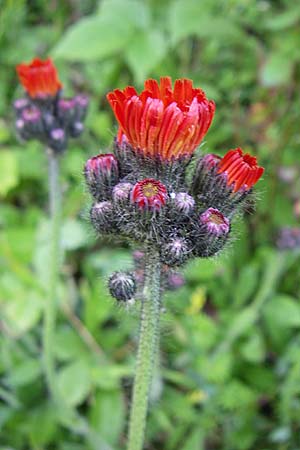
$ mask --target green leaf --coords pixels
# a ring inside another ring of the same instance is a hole
[[[55,407],[51,405],[46,404],[35,409],[32,413],[29,420],[30,423],[29,434],[33,447],[35,448],[47,445],[51,440],[54,436],[56,429],[57,425],[56,420],[57,416]]]
[[[265,27],[270,30],[277,31],[285,29],[290,27],[294,25],[299,21],[300,17],[300,10],[299,5],[295,5],[293,4],[292,8],[289,9],[280,14],[275,15],[268,18],[265,23]]]
[[[260,78],[263,85],[267,87],[271,87],[275,86],[284,85],[289,83],[292,75],[293,62],[291,58],[283,53],[284,52],[277,52],[271,53],[264,63],[261,71]]]
[[[0,186],[0,196],[6,196],[7,193],[18,184],[19,178],[19,173],[16,155],[13,151],[9,150],[4,150],[2,149],[0,153],[0,165],[1,169]]]
[[[124,21],[122,16],[118,14],[113,14],[109,17],[104,17],[98,16],[85,18],[70,27],[52,52],[54,57],[61,58],[70,61],[93,61],[102,59],[124,49],[127,45],[134,32],[132,25],[128,22]]]
[[[251,333],[251,334],[248,340],[242,345],[240,349],[242,354],[244,358],[250,362],[254,363],[258,363],[263,361],[265,357],[265,346],[262,335],[258,332],[254,333]]]
[[[42,369],[39,359],[32,359],[28,358],[21,363],[14,367],[12,373],[10,374],[9,381],[13,387],[28,385],[27,384],[31,383],[37,379],[41,373]]]
[[[277,327],[282,328],[287,328],[300,327],[300,306],[297,300],[287,295],[277,295],[270,300],[265,306],[264,311],[265,317],[271,328]]]
[[[62,247],[66,250],[74,250],[79,248],[83,246],[87,243],[87,235],[86,226],[81,222],[77,220],[73,219],[67,219],[64,223],[62,229],[62,238],[61,236]]]
[[[198,0],[176,0],[175,2],[170,4],[169,19],[169,28],[172,41],[174,44],[185,37],[195,35],[204,38],[209,38],[214,39],[238,37],[241,35],[241,29],[234,23],[228,17],[217,15],[212,11],[210,11],[210,5],[204,4]]]
[[[166,37],[158,30],[146,30],[140,32],[135,35],[133,40],[129,44],[126,54],[128,63],[134,74],[137,83],[142,83],[143,81],[161,60],[166,53],[167,47]]]
[[[78,360],[62,368],[58,374],[57,378],[60,391],[66,403],[71,406],[75,406],[78,405],[84,401],[90,391],[92,382],[91,377],[91,373],[90,368],[85,360]]]
[[[118,442],[120,434],[123,428],[125,419],[125,409],[121,391],[110,391],[108,392],[99,392],[97,393],[91,408],[91,425],[99,435],[102,438],[110,444],[114,445]]]

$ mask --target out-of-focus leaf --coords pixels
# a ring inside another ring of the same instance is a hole
[[[19,177],[19,173],[17,161],[15,153],[9,150],[0,150],[0,165],[1,169],[0,186],[0,196],[4,196],[13,188],[18,184]]]
[[[125,414],[124,402],[123,400],[121,391],[112,390],[114,391],[98,391],[94,399],[91,409],[91,417],[90,415],[91,424],[95,431],[106,441],[113,446],[118,442],[120,434],[124,426]]]
[[[126,21],[123,16],[115,13],[112,9],[110,14],[88,17],[83,19],[69,28],[53,51],[55,57],[64,59],[70,61],[93,61],[102,59],[124,49],[127,45],[134,32],[134,28],[131,22]]]
[[[140,32],[135,35],[133,40],[129,44],[128,48],[126,52],[128,62],[134,74],[135,78],[138,83],[142,83],[143,81],[161,60],[165,54],[167,47],[166,37],[158,30],[146,30]]]
[[[59,372],[57,376],[58,386],[61,393],[66,403],[71,406],[75,406],[81,403],[87,396],[90,391],[92,381],[90,368],[85,360],[78,360],[62,368]]]
[[[299,22],[300,18],[300,9],[299,5],[295,4],[293,4],[291,8],[287,10],[280,14],[275,15],[268,18],[265,22],[265,26],[266,28],[274,31],[278,31],[283,30],[292,26]]]
[[[40,406],[36,409],[30,414],[29,425],[29,433],[31,442],[34,447],[38,447],[47,445],[51,440],[54,436],[56,430],[57,424],[57,414],[56,409],[52,404],[48,404]]]
[[[169,19],[169,25],[172,42],[175,43],[186,36],[195,35],[203,38],[220,39],[236,37],[242,36],[240,29],[230,18],[214,14],[209,8],[207,3],[203,5],[202,3],[197,0],[176,0],[175,2],[170,4]]]
[[[41,373],[42,369],[39,359],[31,359],[29,358],[18,365],[14,367],[12,373],[10,374],[9,381],[14,387],[27,385],[27,384],[31,383],[36,380]]]
[[[292,298],[287,295],[275,295],[266,305],[264,309],[264,313],[265,317],[268,322],[270,327],[290,328],[296,327],[300,327],[300,306],[296,299]]]
[[[293,64],[293,60],[287,55],[283,53],[279,52],[275,52],[270,54],[264,63],[261,70],[260,76],[261,82],[264,86],[269,87],[284,85],[290,82],[292,72]]]
[[[79,248],[85,245],[87,241],[87,235],[85,226],[77,220],[73,219],[67,219],[64,223],[62,229],[62,234],[61,238],[62,246],[65,250],[74,250]]]

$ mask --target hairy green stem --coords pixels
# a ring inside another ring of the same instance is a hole
[[[143,446],[149,395],[153,373],[153,368],[157,359],[159,336],[160,298],[160,288],[161,266],[158,252],[150,248],[146,255],[145,285],[143,293],[141,313],[140,332],[137,360],[131,407],[129,426],[129,433],[127,450],[141,450]]]
[[[60,174],[60,165],[59,156],[50,149],[47,149],[49,164],[49,203],[51,227],[50,231],[49,242],[50,251],[47,263],[49,269],[48,286],[48,295],[44,307],[43,340],[44,364],[46,378],[49,390],[54,400],[59,402],[59,396],[55,379],[54,339],[55,333],[55,327],[57,303],[60,262],[60,240],[61,218],[61,190],[59,178]]]

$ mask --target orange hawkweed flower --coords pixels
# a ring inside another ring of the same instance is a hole
[[[62,87],[62,85],[58,77],[57,71],[51,59],[49,58],[44,61],[38,58],[34,58],[29,64],[23,63],[19,64],[16,69],[20,82],[28,94],[32,98],[37,98],[54,97]]]
[[[124,137],[132,148],[149,157],[158,157],[164,160],[171,160],[192,154],[207,132],[213,119],[215,108],[214,102],[207,99],[203,90],[193,87],[193,82],[188,79],[177,79],[172,90],[172,82],[170,77],[162,77],[159,84],[153,79],[146,80],[141,94],[137,93],[134,87],[129,86],[122,90],[117,89],[107,94],[107,98],[119,124],[118,142],[121,143]]]
[[[248,191],[260,178],[264,172],[264,168],[257,165],[257,158],[248,154],[244,154],[241,148],[238,148],[228,151],[225,155],[221,160],[219,164],[219,168],[218,173],[226,173],[227,177],[227,185],[229,186],[233,185],[233,192],[236,192],[242,187]]]

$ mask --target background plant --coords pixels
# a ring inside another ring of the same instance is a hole
[[[187,285],[169,298],[163,325],[161,371],[156,374],[147,439],[150,447],[169,450],[220,449],[299,449],[299,332],[300,320],[299,297],[299,264],[297,252],[279,253],[274,246],[279,226],[298,223],[299,169],[299,69],[298,30],[300,18],[300,3],[284,1],[190,1],[150,1],[54,2],[34,1],[30,7],[22,0],[1,2],[0,83],[0,163],[2,170],[0,182],[1,345],[1,397],[0,412],[2,448],[119,449],[124,447],[126,416],[135,356],[136,318],[119,311],[108,297],[104,284],[107,274],[131,263],[128,249],[115,250],[95,241],[85,217],[85,194],[80,170],[87,158],[111,142],[114,121],[104,98],[108,90],[131,83],[139,86],[145,77],[165,75],[190,77],[217,102],[217,114],[204,146],[204,151],[224,150],[246,142],[245,149],[258,154],[266,172],[256,213],[240,224],[240,237],[221,260],[194,263],[186,268]],[[53,55],[68,93],[83,89],[93,98],[87,122],[88,130],[78,143],[73,143],[63,165],[65,200],[63,239],[65,255],[56,351],[59,362],[58,382],[68,405],[77,408],[89,425],[76,431],[53,408],[47,399],[40,357],[41,330],[40,319],[45,295],[43,286],[47,275],[47,216],[44,206],[47,196],[47,162],[37,142],[22,147],[13,138],[11,101],[19,94],[14,66],[21,60],[28,60],[37,53]]]

